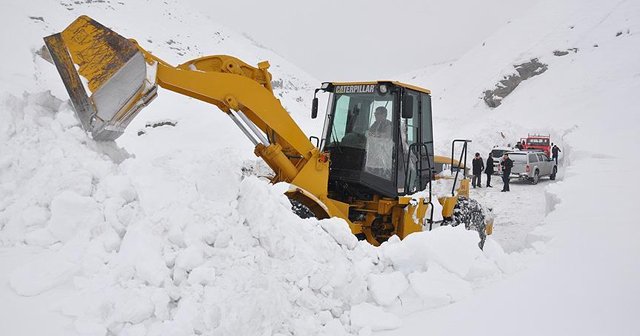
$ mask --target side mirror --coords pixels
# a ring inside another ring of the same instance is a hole
[[[405,94],[403,98],[403,102],[402,113],[401,112],[402,118],[412,118],[413,116],[413,106],[414,100],[412,96],[407,94]]]
[[[311,118],[313,119],[317,118],[318,110],[318,98],[316,97],[314,97],[312,101],[312,107]]]

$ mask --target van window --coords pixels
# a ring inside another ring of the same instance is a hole
[[[503,156],[503,154],[507,151],[505,150],[493,149],[491,152],[491,156],[495,158],[499,158]]]
[[[527,159],[527,158],[526,154],[513,153],[509,153],[509,158],[516,163],[526,163]]]

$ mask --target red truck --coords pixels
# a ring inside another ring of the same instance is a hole
[[[528,134],[527,138],[521,138],[522,150],[540,150],[544,151],[547,156],[551,158],[551,150],[550,135]]]

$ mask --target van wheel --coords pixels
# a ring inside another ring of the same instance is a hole
[[[550,176],[550,180],[555,180],[556,178],[557,171],[557,167],[555,166],[554,166],[552,174]]]
[[[534,173],[534,175],[532,179],[531,180],[531,184],[535,185],[538,184],[540,178],[539,173],[539,172],[537,169]]]

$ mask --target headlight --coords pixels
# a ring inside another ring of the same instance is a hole
[[[386,84],[380,84],[378,88],[379,92],[384,95],[385,94],[388,92],[388,88]]]

